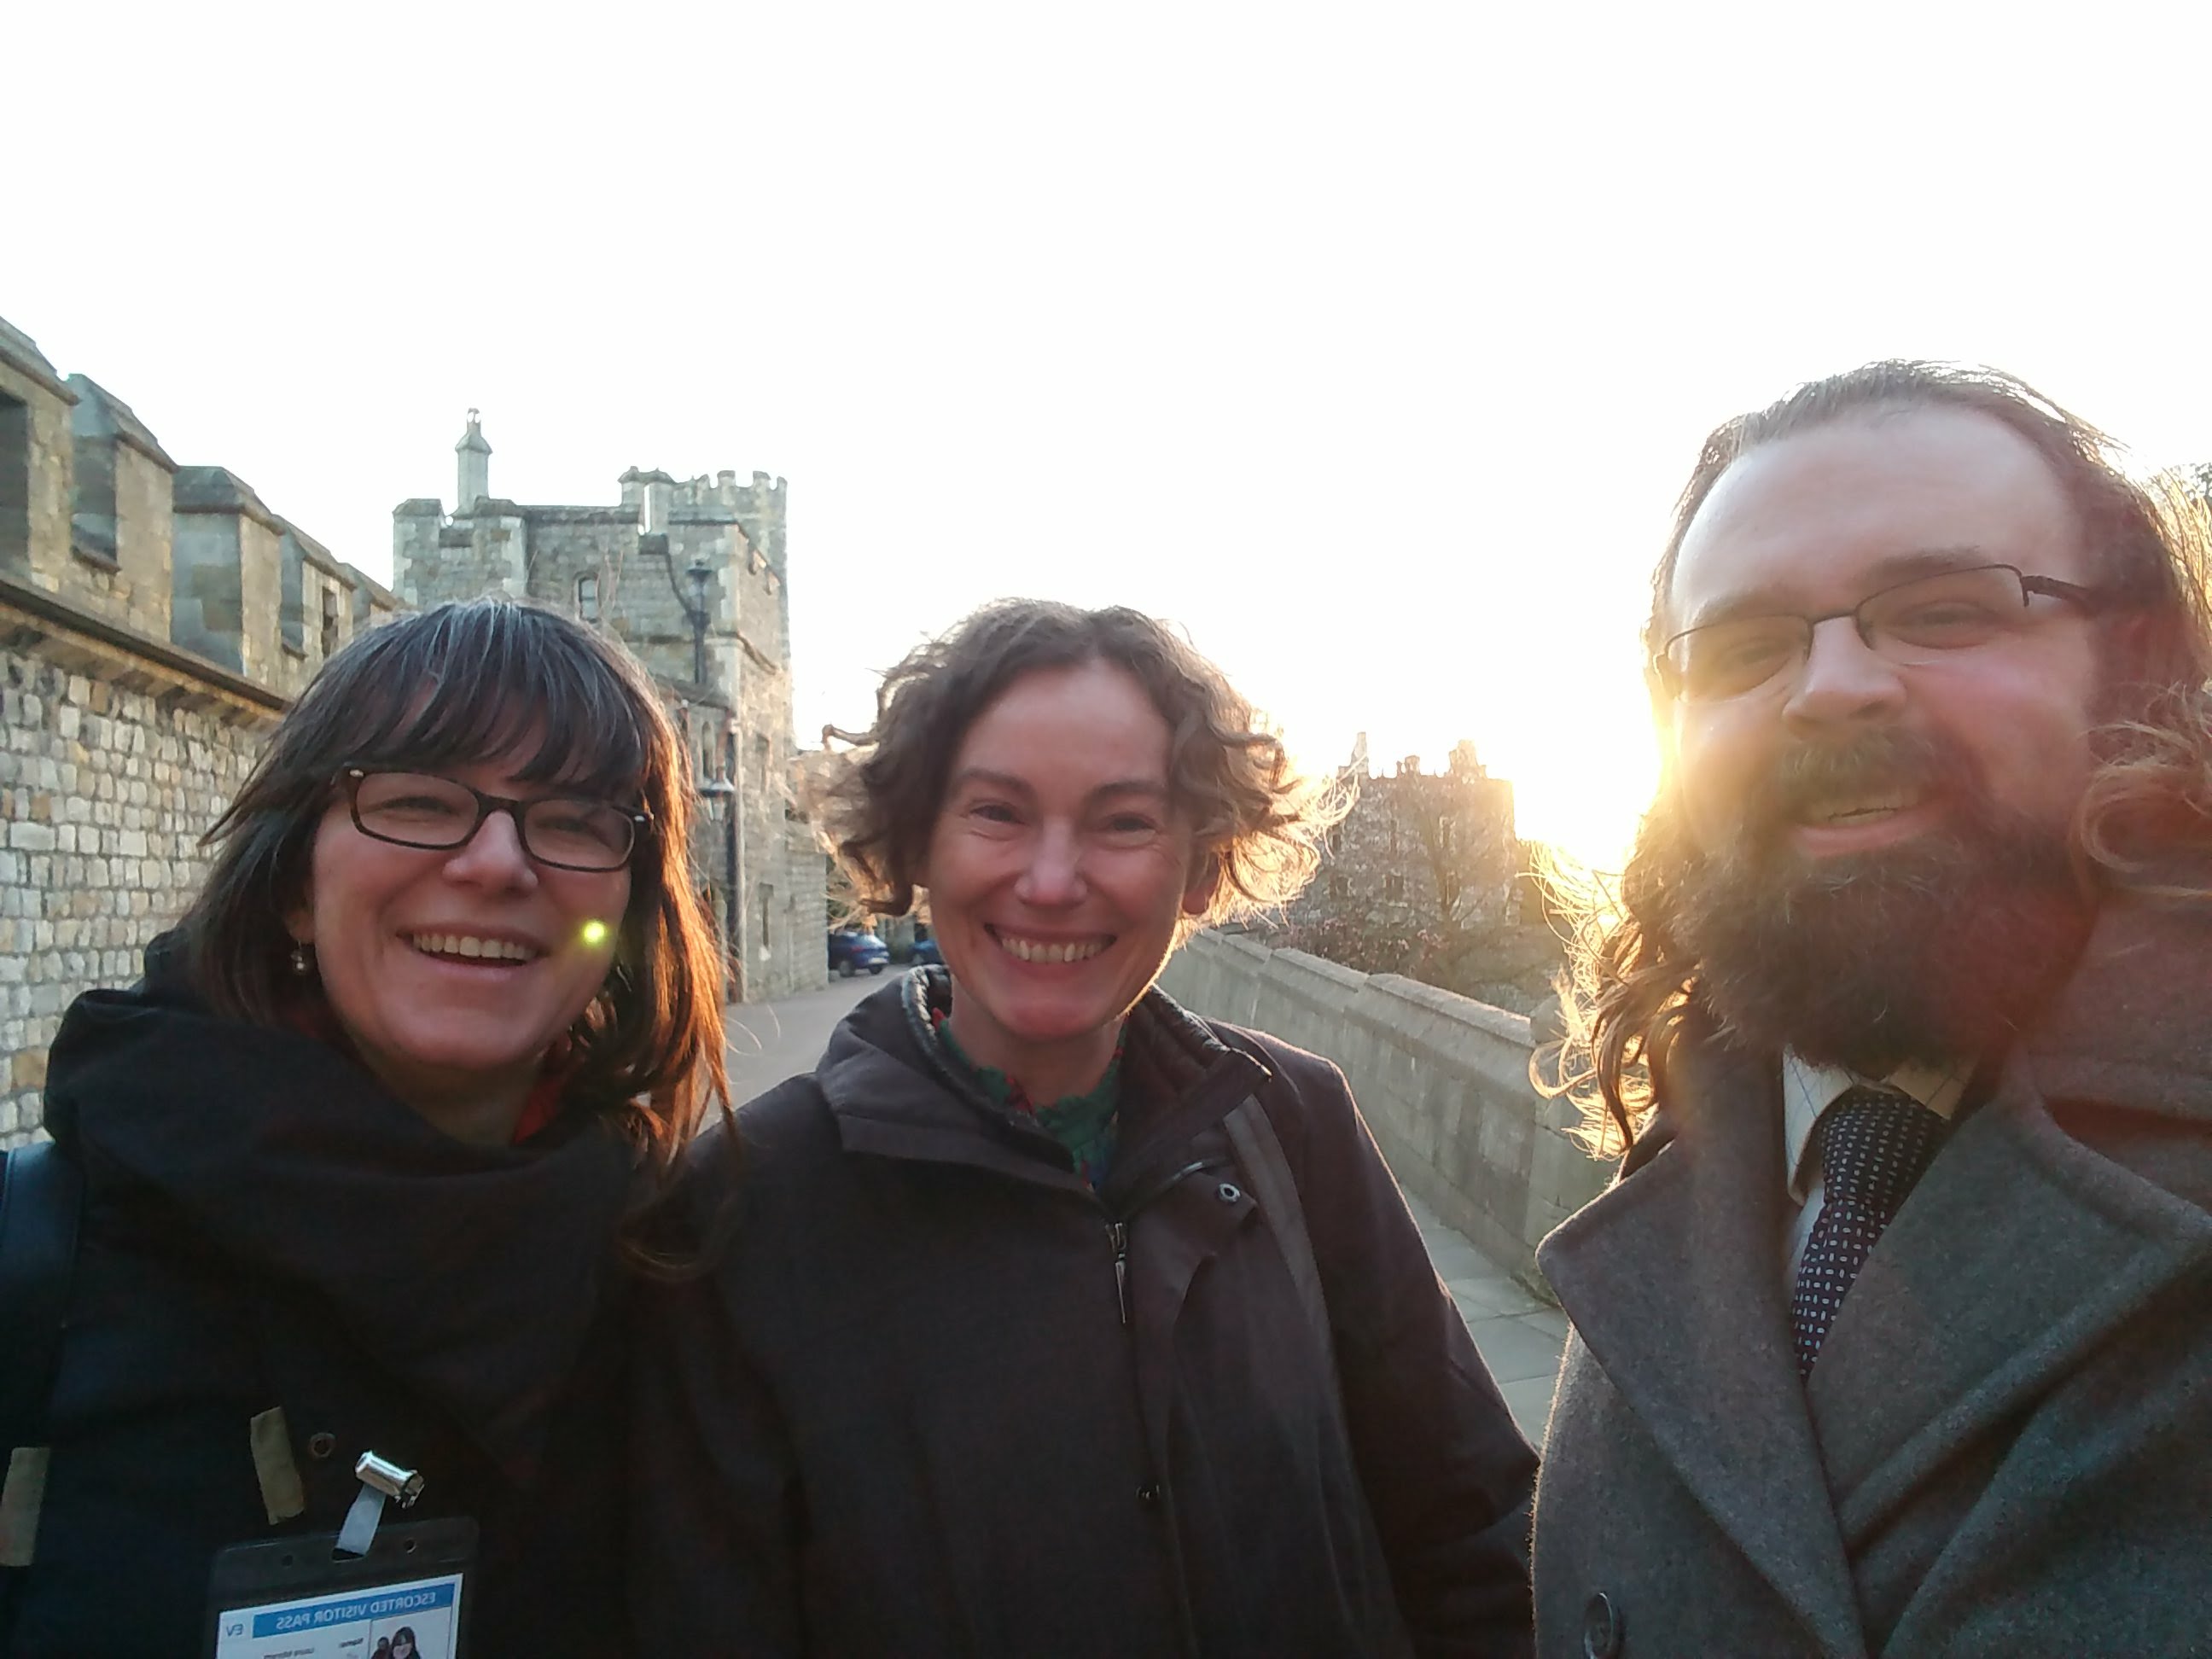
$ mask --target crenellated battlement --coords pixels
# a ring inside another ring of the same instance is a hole
[[[663,470],[629,467],[617,477],[617,501],[610,504],[520,504],[490,495],[490,447],[477,412],[471,410],[457,451],[456,507],[448,517],[439,502],[416,497],[393,511],[394,583],[404,602],[419,605],[498,590],[562,608],[611,629],[664,677],[688,681],[705,660],[705,684],[738,700],[747,673],[786,678],[789,651],[785,544],[787,481],[757,470],[744,484],[733,470],[681,479]]]
[[[13,583],[154,644],[178,647],[281,696],[295,695],[326,657],[356,631],[397,611],[395,596],[270,508],[247,482],[220,465],[179,465],[131,405],[84,374],[60,377],[28,336],[0,319],[0,598]]]

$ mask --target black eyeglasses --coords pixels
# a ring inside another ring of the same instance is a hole
[[[1735,617],[1684,630],[1668,639],[1653,659],[1654,670],[1668,695],[1686,704],[1713,703],[1746,696],[1795,674],[1808,659],[1816,626],[1847,616],[1869,648],[1899,665],[1915,665],[2014,635],[2029,626],[2031,598],[2049,595],[2091,615],[2119,603],[2115,594],[2048,577],[2027,575],[2010,565],[1990,564],[1945,571],[1882,588],[1850,608],[1814,616],[1786,613]]]
[[[488,815],[502,811],[512,816],[525,854],[540,864],[567,870],[604,873],[625,867],[650,819],[646,813],[593,799],[556,795],[524,800],[491,795],[451,778],[428,774],[377,769],[349,763],[337,778],[346,792],[354,823],[362,834],[389,843],[434,851],[456,849],[470,842]]]

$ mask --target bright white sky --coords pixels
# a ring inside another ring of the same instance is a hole
[[[2212,457],[2212,349],[2203,232],[2209,15],[2202,5],[1474,6],[745,4],[248,6],[22,7],[9,20],[9,203],[0,236],[0,314],[133,405],[180,462],[227,465],[346,560],[387,576],[390,508],[408,495],[451,495],[464,410],[482,407],[496,493],[527,501],[611,501],[624,466],[787,476],[799,737],[867,720],[873,672],[976,603],[1012,592],[1133,605],[1182,621],[1316,764],[1337,762],[1364,729],[1377,763],[1469,738],[1519,788],[1522,832],[1613,862],[1653,780],[1634,641],[1668,508],[1708,427],[1802,380],[1885,354],[1983,359],[2014,370],[2130,441],[2148,464]]]

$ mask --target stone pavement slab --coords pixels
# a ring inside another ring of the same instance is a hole
[[[1567,1330],[1565,1314],[1528,1291],[1459,1233],[1444,1224],[1428,1206],[1408,1193],[1406,1198],[1437,1270],[1518,1425],[1532,1443],[1540,1446]]]
[[[790,1077],[810,1071],[819,1060],[833,1030],[854,1005],[902,970],[893,969],[884,977],[859,975],[848,980],[832,976],[825,987],[773,1002],[732,1005],[726,1010],[726,1054],[732,1103],[740,1105]]]

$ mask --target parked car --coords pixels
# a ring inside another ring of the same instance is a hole
[[[911,949],[910,960],[915,964],[942,964],[943,958],[940,948],[933,936],[915,939]]]
[[[848,979],[863,969],[872,975],[880,975],[890,963],[890,953],[884,941],[872,932],[855,929],[842,929],[831,932],[828,938],[828,962],[830,969]]]

